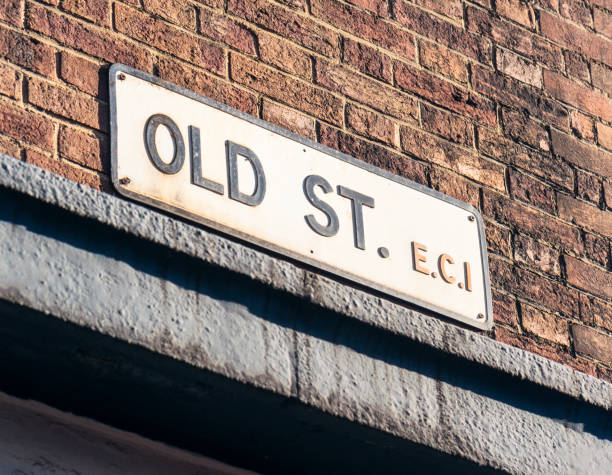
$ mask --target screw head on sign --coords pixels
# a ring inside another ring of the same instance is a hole
[[[121,80],[125,80],[126,77],[125,74],[121,73],[118,75],[118,79]]]
[[[123,178],[119,179],[119,183],[122,185],[126,185],[130,183],[132,181],[127,177],[121,177]]]
[[[473,222],[475,219],[476,218],[472,215],[469,215],[468,218],[469,221]]]
[[[480,313],[477,315],[477,319],[479,320],[483,320],[485,318],[484,314]]]

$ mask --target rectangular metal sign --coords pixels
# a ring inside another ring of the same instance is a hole
[[[235,110],[217,102],[123,65],[115,64],[110,71],[112,177],[114,186],[123,195],[194,220],[226,233],[398,298],[418,305],[481,329],[492,328],[492,316],[485,234],[481,216],[473,207]]]

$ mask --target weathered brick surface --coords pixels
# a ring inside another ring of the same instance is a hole
[[[568,320],[546,312],[541,311],[529,305],[523,304],[521,307],[522,324],[525,330],[551,342],[567,346],[570,341]]]
[[[607,178],[612,178],[612,154],[580,141],[568,135],[553,129],[551,130],[552,146],[553,150],[556,155],[570,162],[577,166],[600,175]]]
[[[469,78],[468,66],[468,62],[464,57],[448,48],[433,42],[419,40],[419,59],[420,63],[424,68],[442,75],[461,83],[467,83]]]
[[[53,48],[48,45],[42,43],[36,39],[26,36],[15,31],[4,28],[0,25],[0,57],[14,64],[46,76],[53,76],[55,72],[55,52]]]
[[[392,146],[395,145],[396,127],[394,121],[380,114],[364,108],[351,104],[347,104],[345,118],[347,127],[355,132],[368,138],[388,144]]]
[[[375,16],[334,0],[311,0],[311,10],[313,15],[324,20],[329,23],[364,39],[369,40],[406,57],[410,59],[414,58],[415,52],[413,35],[384,20],[380,19]]]
[[[22,91],[22,79],[23,75],[18,70],[0,62],[0,94],[7,96],[14,99],[20,99]]]
[[[316,75],[318,84],[333,91],[344,95],[356,101],[361,102],[388,115],[407,121],[416,121],[418,114],[418,104],[414,98],[357,73],[318,59],[316,63]]]
[[[603,362],[608,365],[612,365],[612,338],[611,336],[580,325],[572,325],[572,331],[576,352],[586,355]]]
[[[392,82],[392,77],[391,62],[390,58],[376,49],[365,44],[346,38],[343,42],[343,61],[364,73],[389,83]]]
[[[311,85],[250,60],[243,56],[231,54],[231,76],[234,81],[273,98],[291,105],[298,107],[324,120],[338,124],[342,123],[342,107],[340,99],[325,90],[315,88]]]
[[[612,1],[604,0],[119,0],[6,0],[0,9],[0,150],[91,186],[109,191],[108,70],[110,63],[124,63],[184,87],[471,204],[483,212],[491,267],[494,313],[498,327],[490,336],[605,379],[612,380],[608,343],[612,329],[612,41]]]
[[[23,25],[23,17],[22,12],[23,10],[24,0],[5,0],[1,9],[0,7],[0,20],[5,21],[19,27]]]
[[[425,98],[435,103],[446,107],[454,111],[484,124],[492,125],[496,123],[495,107],[493,102],[468,90],[458,87],[451,83],[437,78],[425,71],[401,62],[395,62],[394,67],[394,81],[402,89]]]
[[[270,34],[260,33],[259,38],[259,53],[261,60],[282,70],[291,73],[308,80],[312,79],[313,72],[312,63],[310,55],[305,52],[294,44]]]
[[[328,56],[337,57],[339,53],[339,35],[335,32],[320,25],[307,17],[301,16],[278,5],[265,0],[228,0],[227,8],[229,13],[248,20],[257,25],[262,26],[317,52]]]
[[[577,199],[563,193],[559,193],[557,197],[559,211],[559,215],[566,220],[571,221],[590,230],[598,232],[608,237],[612,237],[612,212],[602,210],[593,205]]]
[[[99,25],[106,26],[110,24],[110,3],[106,0],[62,0],[62,5],[63,9],[76,15],[90,20]]]
[[[107,69],[100,66],[96,63],[68,52],[63,51],[60,57],[60,74],[61,79],[87,93],[106,101],[108,98],[108,73]]]
[[[51,120],[43,115],[0,100],[0,133],[12,138],[18,140],[37,146],[46,150],[53,151],[54,130],[54,126]]]
[[[424,129],[457,143],[465,145],[473,145],[473,128],[471,123],[462,117],[447,112],[442,109],[437,108],[424,103],[420,103],[421,109],[420,109],[422,125]]]
[[[141,12],[121,4],[115,4],[115,23],[118,31],[140,41],[164,51],[169,52],[185,60],[198,65],[218,74],[223,74],[225,70],[225,56],[223,51],[220,47],[186,32],[183,30],[165,23]]]
[[[265,99],[262,105],[262,118],[266,121],[291,131],[297,134],[312,140],[316,140],[315,120],[295,110],[269,100]]]
[[[88,96],[66,88],[59,87],[50,83],[31,78],[28,82],[28,99],[30,103],[44,110],[60,116],[103,131],[108,131],[109,127],[107,108],[92,98]]]

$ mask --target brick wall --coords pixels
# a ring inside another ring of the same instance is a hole
[[[110,193],[107,72],[109,63],[121,62],[153,74],[477,206],[486,218],[496,327],[490,336],[612,382],[612,0],[414,0],[122,0],[4,0],[0,12],[0,151]]]

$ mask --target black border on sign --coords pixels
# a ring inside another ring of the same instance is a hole
[[[487,330],[493,328],[493,318],[488,259],[483,219],[478,210],[472,206],[415,182],[393,174],[345,154],[281,128],[209,98],[141,71],[116,62],[110,68],[109,75],[110,128],[111,132],[111,175],[113,184],[117,191],[124,196],[200,223],[227,234],[269,250],[360,284],[451,318],[480,329]],[[482,279],[485,290],[485,302],[486,312],[484,320],[471,319],[403,293],[397,292],[384,286],[344,271],[335,267],[298,254],[189,212],[154,199],[126,190],[119,181],[117,166],[117,126],[116,81],[120,73],[131,75],[143,80],[212,107],[333,157],[451,204],[473,214],[477,223],[483,271]]]

